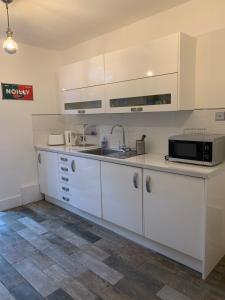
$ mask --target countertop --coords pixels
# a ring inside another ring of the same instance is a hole
[[[136,167],[167,172],[177,174],[192,176],[192,177],[207,178],[212,177],[221,172],[225,171],[225,163],[213,167],[205,166],[201,166],[182,163],[171,162],[165,160],[164,155],[160,154],[148,154],[140,155],[124,159],[120,159],[111,157],[101,156],[86,153],[82,153],[82,151],[90,149],[95,149],[99,147],[95,146],[87,147],[75,146],[71,147],[61,146],[35,145],[36,150],[40,150],[47,151],[64,154],[87,158],[94,159],[101,161],[116,163],[123,165],[127,165]]]

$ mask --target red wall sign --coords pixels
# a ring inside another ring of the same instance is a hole
[[[2,99],[5,100],[19,100],[32,101],[33,99],[33,86],[29,85],[11,84],[5,83],[1,83],[2,91]]]

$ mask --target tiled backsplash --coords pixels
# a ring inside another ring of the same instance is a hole
[[[215,121],[215,114],[216,110],[194,110],[196,111],[169,112],[130,114],[89,115],[76,116],[42,115],[33,116],[34,144],[46,144],[48,134],[51,130],[58,129],[62,131],[66,129],[75,131],[77,133],[82,133],[83,127],[81,124],[97,125],[98,135],[93,137],[92,136],[88,137],[88,142],[99,144],[103,137],[106,136],[109,142],[109,147],[118,147],[122,142],[122,134],[120,128],[116,128],[112,136],[110,133],[111,127],[117,123],[122,124],[125,128],[127,145],[131,147],[135,147],[136,140],[141,138],[142,134],[146,134],[146,151],[154,153],[167,153],[168,139],[169,136],[181,133],[187,128],[206,128],[209,132],[225,134],[225,121]]]

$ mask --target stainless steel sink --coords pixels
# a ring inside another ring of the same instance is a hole
[[[81,151],[80,152],[94,155],[103,156],[118,158],[123,159],[131,157],[137,155],[135,150],[124,151],[112,149],[106,149],[99,148],[95,149],[92,149]]]

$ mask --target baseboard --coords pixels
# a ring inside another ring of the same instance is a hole
[[[14,196],[2,199],[0,199],[0,211],[2,211],[28,204],[29,203],[39,201],[43,199],[44,198],[42,194],[40,193],[39,186],[38,184],[32,184],[34,185],[29,185],[21,187],[20,191],[21,193]]]
[[[18,195],[13,196],[8,198],[2,199],[0,201],[0,211],[2,211],[17,207],[22,205],[22,200],[21,195],[18,194]]]
[[[79,215],[91,221],[117,233],[118,234],[143,246],[161,254],[168,257],[197,271],[202,273],[202,261],[199,260],[168,247],[146,238],[130,231],[113,224],[109,222],[91,215],[63,202],[47,196],[46,195],[45,199],[50,202],[61,207]]]
[[[29,203],[39,201],[43,199],[43,195],[40,193],[39,184],[31,184],[33,185],[28,185],[21,187],[20,192],[21,190],[22,205],[25,205]]]

